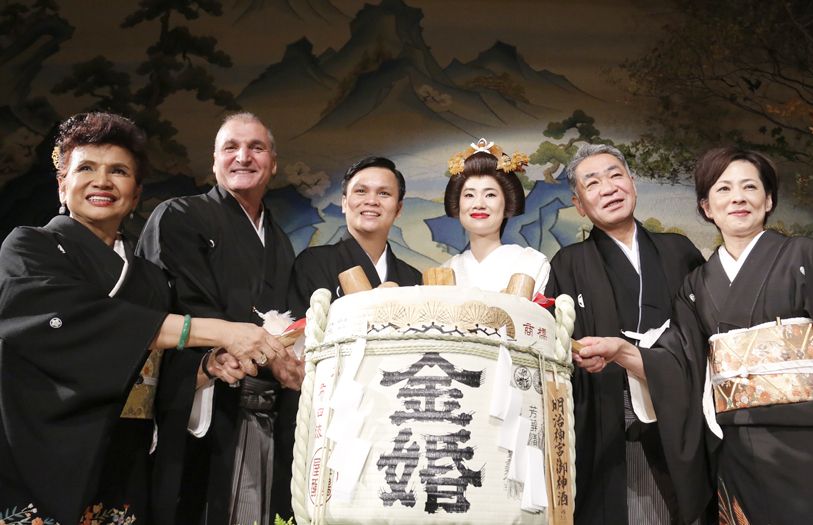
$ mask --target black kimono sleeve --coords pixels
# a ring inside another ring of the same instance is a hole
[[[207,226],[208,220],[198,207],[179,199],[162,203],[150,217],[141,235],[137,249],[138,253],[164,270],[173,288],[173,307],[178,313],[189,314],[195,317],[227,319],[221,303],[218,281],[209,262],[212,246],[221,240],[212,238],[214,233]],[[194,397],[197,372],[203,353],[197,349],[188,349],[191,351],[175,353],[164,357],[158,393],[162,418],[172,415],[173,424],[183,425],[183,429],[174,429],[184,434]]]
[[[336,285],[338,281],[338,275],[330,275],[333,266],[338,266],[338,264],[331,264],[334,257],[329,247],[316,247],[307,249],[301,253],[294,262],[288,294],[288,302],[292,315],[298,319],[304,317],[307,311],[312,293],[317,289],[326,288],[331,292],[331,300],[336,300]]]
[[[288,301],[289,307],[295,317],[300,318],[304,316],[309,306],[310,297],[315,290],[322,288],[331,291],[332,301],[343,295],[339,285],[338,274],[355,266],[361,266],[373,289],[380,285],[381,281],[374,265],[370,258],[354,238],[348,234],[336,244],[306,248],[295,260],[290,284],[288,290]],[[387,261],[387,279],[401,286],[421,285],[422,280],[421,272],[404,262],[396,258],[389,244],[386,251]]]
[[[211,233],[200,227],[209,222],[198,208],[178,200],[174,200],[162,204],[153,212],[141,234],[137,250],[139,254],[165,270],[172,282],[176,304],[183,304],[188,313],[196,317],[223,318],[224,308],[220,306],[218,279],[214,274],[209,260],[211,249],[220,239],[211,239]]]
[[[19,228],[7,238],[0,251],[0,451],[0,508],[15,495],[31,497],[41,513],[67,523],[75,523],[95,486],[110,428],[115,422],[166,314],[108,295],[109,290],[87,279],[82,270],[52,235],[39,229]]]
[[[673,480],[682,515],[689,520],[700,517],[713,493],[713,481],[715,477],[714,452],[718,441],[707,428],[703,412],[702,399],[705,380],[707,341],[695,303],[695,289],[700,271],[695,271],[687,277],[674,302],[670,328],[659,339],[656,347],[641,352],[650,393],[657,416],[661,440],[670,475]]]
[[[190,314],[197,317],[224,318],[223,312],[218,309],[219,300],[216,296],[217,284],[211,268],[207,263],[210,246],[206,235],[208,231],[202,227],[196,208],[177,198],[159,205],[150,217],[140,237],[137,252],[164,270],[173,288],[173,308],[177,313]],[[190,348],[182,352],[168,352],[162,360],[161,375],[156,396],[156,418],[160,431],[160,440],[156,452],[153,484],[153,518],[156,522],[174,523],[187,453],[187,427],[194,400],[197,373],[203,354],[201,349]],[[201,465],[199,484],[192,490],[206,490],[208,462]]]
[[[623,385],[622,371],[616,365],[612,365],[599,374],[591,374],[578,367],[574,369],[571,381],[573,394],[576,462],[576,488],[575,517],[576,523],[604,523],[605,516],[626,515],[625,482],[626,463],[624,454]],[[615,335],[619,332],[615,305],[608,279],[593,244],[582,243],[561,249],[550,261],[551,269],[545,291],[545,296],[554,298],[566,293],[575,301],[576,317],[572,337],[576,339],[591,335]]]

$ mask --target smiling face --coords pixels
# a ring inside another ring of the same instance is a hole
[[[757,168],[750,162],[743,160],[736,160],[730,163],[710,189],[707,198],[701,202],[704,213],[719,228],[724,240],[734,237],[748,239],[752,238],[763,230],[766,216],[772,208],[772,198],[766,192]]]
[[[122,147],[114,145],[85,145],[74,148],[70,153],[69,163],[66,175],[59,179],[59,191],[60,201],[65,204],[70,211],[70,216],[84,225],[108,244],[113,245],[121,220],[135,209],[142,188],[136,181],[136,163],[131,153]]]
[[[579,164],[574,171],[576,180],[575,191],[572,201],[580,215],[587,216],[594,225],[607,232],[631,225],[634,220],[633,215],[635,210],[637,195],[633,180],[621,161],[613,155],[604,153],[588,157]]]
[[[505,217],[505,198],[502,190],[496,179],[491,176],[470,176],[466,180],[460,194],[459,211],[459,219],[464,229],[470,234],[482,236],[499,235],[501,225]]]
[[[219,131],[215,143],[213,170],[218,184],[236,197],[259,203],[271,178],[276,172],[276,155],[273,150],[268,131],[260,122],[248,119],[236,119],[226,122]]]
[[[370,167],[357,172],[348,183],[345,195],[342,196],[342,210],[345,214],[348,229],[353,237],[371,237],[386,238],[392,225],[401,212],[402,204],[398,199],[399,191],[398,181],[394,173],[386,168],[376,167]]]

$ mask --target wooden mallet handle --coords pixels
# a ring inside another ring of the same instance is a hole
[[[441,267],[436,267],[434,268],[429,268],[423,272],[422,281],[423,285],[450,285],[452,286],[456,284],[454,272],[451,268]]]
[[[506,291],[506,293],[526,298],[526,299],[530,300],[532,296],[535,284],[535,280],[531,276],[521,273],[516,273],[511,276]]]
[[[287,347],[294,344],[300,335],[304,334],[304,328],[299,328],[284,333],[277,337],[278,341],[284,346]]]
[[[337,276],[341,287],[345,295],[363,291],[371,290],[372,287],[362,267],[360,266],[355,266],[342,272]]]

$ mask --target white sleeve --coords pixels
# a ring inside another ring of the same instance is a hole
[[[723,439],[723,432],[716,418],[716,411],[714,403],[709,366],[707,363],[706,369],[704,389],[703,393],[702,406],[706,422],[708,427],[719,439]]]
[[[549,277],[550,271],[550,265],[546,257],[542,255],[543,260],[541,265],[539,266],[539,270],[537,275],[535,279],[535,286],[534,295],[537,293],[543,293],[545,289]]]
[[[627,372],[630,396],[632,407],[637,418],[644,423],[651,423],[656,421],[657,419],[653,404],[649,392],[648,384],[645,379],[641,379]]]
[[[544,292],[550,273],[550,265],[546,256],[542,253],[530,247],[526,247],[521,256],[522,260],[525,264],[520,266],[535,270],[532,272],[527,272],[535,281],[533,295]]]
[[[627,372],[631,404],[634,412],[638,419],[644,423],[651,423],[657,420],[655,410],[650,395],[647,380],[638,378]],[[670,325],[670,321],[668,318],[660,327],[651,329],[643,334],[621,330],[624,335],[632,339],[638,340],[637,347],[646,349],[651,348]]]
[[[196,390],[191,411],[190,412],[187,429],[192,435],[199,438],[205,436],[210,426],[212,414],[214,389],[215,380],[211,379],[206,385]]]

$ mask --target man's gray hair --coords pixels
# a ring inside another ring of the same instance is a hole
[[[251,122],[255,122],[263,126],[267,131],[272,153],[276,154],[276,143],[270,128],[255,114],[247,111],[243,111],[237,113],[231,114],[225,117],[221,123],[218,133],[224,126],[233,121]],[[216,139],[215,140],[215,148],[216,146]]]
[[[575,194],[576,185],[577,181],[575,171],[581,162],[590,157],[601,154],[608,154],[613,156],[619,160],[624,166],[628,174],[632,177],[633,174],[622,152],[611,145],[603,144],[585,144],[579,148],[565,168],[568,181],[571,191]]]

